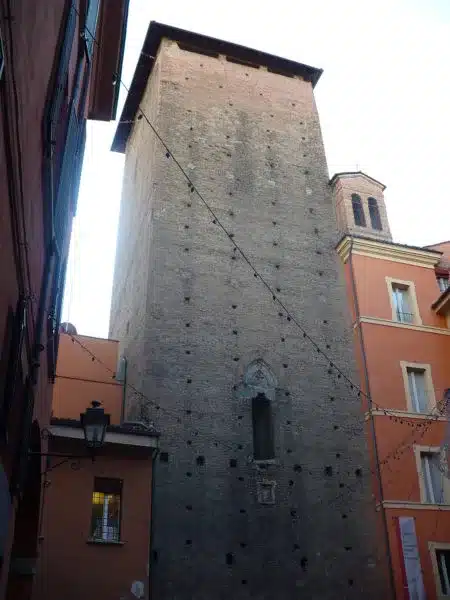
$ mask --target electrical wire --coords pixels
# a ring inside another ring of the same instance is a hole
[[[153,405],[156,409],[176,418],[180,417],[181,412],[185,412],[185,409],[175,410],[167,409],[149,398],[142,392],[133,385],[127,382],[127,386],[140,398],[147,404]],[[114,371],[106,363],[100,359],[86,346],[75,336],[69,334],[65,334],[70,337],[73,343],[77,343],[84,351],[88,353],[92,361],[96,361],[100,364],[114,376]],[[405,443],[404,439],[394,450],[380,461],[380,465],[386,464],[391,460],[397,459],[399,455],[403,454],[411,446],[407,446],[401,450],[400,449]],[[420,432],[423,437],[428,428],[440,418],[441,414],[433,414],[427,419],[423,419],[423,423],[418,426],[416,430]],[[236,451],[238,444],[230,444],[221,440],[221,445],[230,449]],[[206,417],[209,414],[196,410],[192,410],[189,412]],[[371,468],[367,474],[374,475],[377,473]],[[442,409],[444,412],[448,401],[446,398]],[[402,424],[405,422],[402,418]],[[414,432],[410,435],[414,436]],[[319,469],[321,473],[323,469]]]
[[[217,225],[228,238],[235,250],[239,253],[251,270],[255,278],[260,280],[265,289],[272,295],[272,299],[284,312],[284,316],[300,330],[304,339],[308,341],[319,355],[327,361],[330,369],[337,374],[338,379],[342,378],[352,391],[356,391],[358,397],[364,396],[369,402],[370,410],[376,409],[380,411],[391,419],[402,423],[408,419],[408,415],[400,417],[394,409],[385,408],[373,401],[370,396],[358,385],[354,383],[351,379],[328,355],[305,329],[298,319],[294,316],[269,283],[255,266],[247,254],[234,239],[232,234],[223,224],[214,210],[195,185],[189,175],[148,117],[140,105],[137,110],[138,115],[136,119],[123,121],[129,123],[144,119],[166,152],[166,157],[173,161],[187,182],[189,191],[196,194],[211,216],[213,224]],[[158,410],[169,412],[166,408],[151,400],[131,384],[127,384],[133,392]],[[430,426],[439,416],[433,414],[426,414],[424,421],[428,421]],[[115,78],[129,94],[129,89],[123,81],[116,74]],[[424,427],[426,423],[421,423],[416,426],[411,423],[411,428],[419,430]],[[87,32],[92,38],[93,42],[99,46],[98,42],[93,34],[87,28]],[[93,361],[97,359],[89,349],[85,348],[92,356]],[[83,346],[78,339],[71,336],[73,340]],[[72,8],[77,12],[76,8]]]
[[[353,382],[347,374],[335,363],[306,330],[300,322],[290,311],[286,305],[279,297],[267,280],[255,266],[246,253],[235,240],[232,233],[223,224],[215,211],[207,201],[195,185],[187,172],[150,120],[141,106],[138,106],[138,118],[140,117],[144,119],[166,152],[166,158],[172,159],[187,182],[189,191],[196,194],[213,219],[212,223],[218,226],[228,238],[234,248],[242,257],[253,273],[254,277],[260,280],[262,284],[272,297],[273,301],[284,311],[284,315],[288,321],[293,323],[301,332],[303,337],[311,344],[318,354],[322,356],[332,369],[336,371],[339,378],[343,378],[350,388],[357,392],[358,396],[364,396],[374,406],[382,410],[388,410],[382,408],[371,400],[370,396],[361,389],[360,386]],[[129,88],[117,74],[115,74],[115,80],[123,86],[127,93],[129,93]],[[86,28],[87,33],[90,35],[94,43],[99,47],[101,46],[91,31]],[[74,11],[78,13],[75,7],[73,7]]]

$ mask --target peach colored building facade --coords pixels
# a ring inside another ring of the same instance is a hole
[[[120,86],[114,84],[113,77],[120,78],[129,0],[0,0],[0,248],[1,260],[0,309],[0,600],[30,600],[36,571],[38,524],[41,511],[41,474],[43,466],[40,454],[48,449],[41,435],[50,419],[52,389],[58,346],[58,335],[72,223],[75,214],[85,144],[87,119],[109,121],[115,119]]]
[[[139,423],[122,422],[123,383],[126,375],[125,365],[118,360],[118,343],[114,341],[61,333],[56,377],[54,387],[52,420],[48,431],[49,455],[44,480],[44,492],[38,570],[34,600],[78,600],[82,598],[95,598],[99,600],[142,598],[148,598],[151,517],[152,469],[158,446],[158,434]],[[107,429],[104,445],[93,462],[87,453],[80,424],[80,415],[95,400],[100,401],[105,412],[110,415],[110,424]],[[121,372],[115,373],[118,366]]]
[[[450,290],[448,286],[450,241],[423,249],[394,243],[389,231],[383,196],[384,186],[361,173],[343,173],[332,179],[342,237],[336,249],[343,263],[353,324],[355,348],[360,370],[363,403],[372,457],[374,488],[378,509],[384,517],[385,532],[388,539],[397,599],[442,600],[450,596],[450,481],[448,475],[448,409],[450,381],[450,330],[449,326]]]

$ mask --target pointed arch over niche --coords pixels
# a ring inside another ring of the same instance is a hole
[[[277,380],[273,372],[267,363],[261,359],[257,359],[248,365],[244,375],[244,383],[247,387],[252,388],[254,392],[264,394],[271,400],[273,400],[275,396],[275,392],[277,385]]]

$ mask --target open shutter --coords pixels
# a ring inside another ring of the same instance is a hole
[[[73,45],[76,23],[76,14],[71,4],[67,17],[58,66],[52,103],[50,108],[49,121],[48,141],[54,150],[58,139],[58,131],[65,93],[67,81],[70,58]]]
[[[0,32],[0,80],[1,80],[4,68],[4,54],[3,43],[1,34],[1,30]]]
[[[26,329],[27,302],[22,295],[18,301],[14,316],[11,315],[10,324],[11,329],[10,334],[9,356],[5,380],[4,394],[0,424],[5,432],[7,427],[8,417],[12,404],[15,399],[21,371],[22,357],[23,348],[25,339]]]
[[[85,27],[85,38],[87,51],[89,59],[91,59],[93,54],[95,42],[97,21],[98,17],[99,7],[99,0],[89,0],[89,3],[86,16]]]
[[[79,133],[78,138],[78,144],[76,160],[76,165],[74,171],[74,185],[72,195],[72,207],[71,207],[73,216],[75,216],[77,207],[77,203],[78,199],[82,168],[85,148],[86,140],[86,123],[83,119]]]

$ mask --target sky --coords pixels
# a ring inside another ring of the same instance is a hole
[[[126,87],[130,84],[149,23],[153,20],[240,44],[325,69],[315,91],[330,175],[340,171],[362,170],[386,185],[385,198],[394,241],[420,246],[450,239],[450,196],[446,187],[450,166],[450,0],[276,0],[230,0],[213,3],[209,0],[173,0],[162,2],[151,0],[131,0],[122,78]],[[62,319],[74,323],[79,334],[107,337],[123,172],[124,156],[109,151],[116,124],[90,121],[88,129],[77,214],[74,221]],[[126,90],[122,84],[117,119],[125,102]]]

